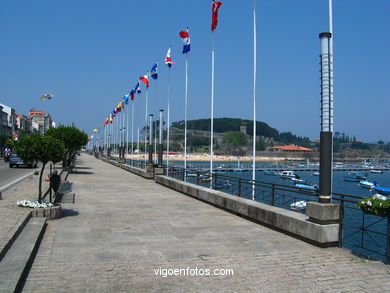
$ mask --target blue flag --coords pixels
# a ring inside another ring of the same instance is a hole
[[[158,76],[158,72],[156,71],[158,71],[157,66],[158,68],[158,63],[156,62],[153,66],[151,70],[150,75],[154,80],[157,80]]]

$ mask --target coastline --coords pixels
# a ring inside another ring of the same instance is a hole
[[[256,157],[256,161],[260,162],[264,162],[275,161],[275,162],[288,160],[291,161],[300,161],[305,160],[302,156],[301,158],[297,157],[295,158],[287,157],[276,157],[264,156]],[[210,154],[202,153],[195,154],[187,154],[187,161],[210,161]],[[238,157],[234,156],[224,155],[214,155],[213,161],[220,162],[236,162],[238,161]],[[126,155],[126,159],[140,160],[144,160],[146,155],[142,154],[134,154],[132,155]],[[184,161],[184,154],[178,154],[174,155],[169,155],[169,161]],[[252,162],[252,156],[243,156],[239,157],[241,162]],[[164,154],[163,158],[164,162],[168,157]],[[148,156],[145,158],[148,159]]]

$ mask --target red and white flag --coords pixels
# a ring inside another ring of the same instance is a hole
[[[140,77],[140,80],[147,86],[145,87],[149,87],[149,85],[148,74],[145,75]]]
[[[165,64],[169,66],[167,67],[171,67],[175,62],[174,63],[171,59],[171,47],[169,47],[165,60]]]
[[[213,1],[212,6],[212,20],[211,29],[213,32],[216,28],[218,23],[218,11],[223,2],[219,1]]]

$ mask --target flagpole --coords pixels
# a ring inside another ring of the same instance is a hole
[[[140,131],[138,126],[138,135],[137,144],[138,154],[140,154]]]
[[[126,148],[126,153],[128,157],[129,153],[129,110],[127,107],[127,117],[126,124],[127,122],[126,127],[126,133],[127,139],[125,140],[127,141]]]
[[[154,147],[154,153],[155,155],[154,162],[157,163],[157,120],[158,108],[159,108],[157,104],[158,104],[158,79],[155,80],[156,84],[155,98],[156,114],[155,119],[156,119],[154,124],[155,128]]]
[[[252,188],[252,200],[255,200],[255,188],[256,172],[256,89],[257,67],[256,68],[257,61],[257,48],[256,27],[256,0],[253,0],[253,21],[254,27],[253,31],[254,43],[253,51],[254,49],[253,62],[254,60],[253,67],[253,153],[252,174],[252,179],[253,183]]]
[[[213,150],[213,146],[214,126],[214,78],[214,74],[215,66],[214,68],[215,58],[215,33],[216,32],[212,31],[212,63],[211,82],[211,125],[210,129],[211,133],[211,138],[210,145],[211,143],[210,152],[210,172],[212,175],[213,171],[213,158],[214,154]]]
[[[185,66],[185,132],[184,150],[184,168],[186,171],[187,165],[187,113],[188,95],[188,53],[186,53]],[[186,181],[186,176],[184,176],[184,177]]]
[[[131,150],[132,160],[133,158],[133,154],[134,154],[133,150],[134,148],[133,144],[134,140],[134,103],[133,101],[131,102],[132,106],[132,119],[131,126],[132,124],[131,137],[132,142],[131,145]]]
[[[122,110],[123,114],[122,119],[122,150],[124,158],[125,158],[125,149],[126,133],[127,129],[125,125],[125,114]]]
[[[146,128],[148,124],[148,114],[147,116],[148,108],[148,87],[146,87],[146,101],[145,114]],[[145,135],[144,143],[145,143],[145,156],[144,160],[146,164],[147,150],[147,138],[146,140],[147,135]]]
[[[167,114],[167,151],[167,155],[166,160],[167,164],[167,176],[168,174],[169,159],[170,141],[170,92],[171,74],[171,66],[168,66],[168,95]]]

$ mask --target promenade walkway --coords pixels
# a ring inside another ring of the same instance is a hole
[[[50,221],[35,260],[22,292],[244,292],[390,292],[390,267],[378,262],[362,260],[342,249],[335,248],[321,249],[226,212],[137,176],[87,155],[78,158],[78,172],[68,177],[74,184],[76,203],[63,205],[67,215],[59,220]],[[211,274],[225,270],[234,270],[234,275],[190,276],[197,268],[199,274],[209,269]],[[188,275],[170,276],[156,275],[156,270],[164,274],[166,269],[177,269]]]

